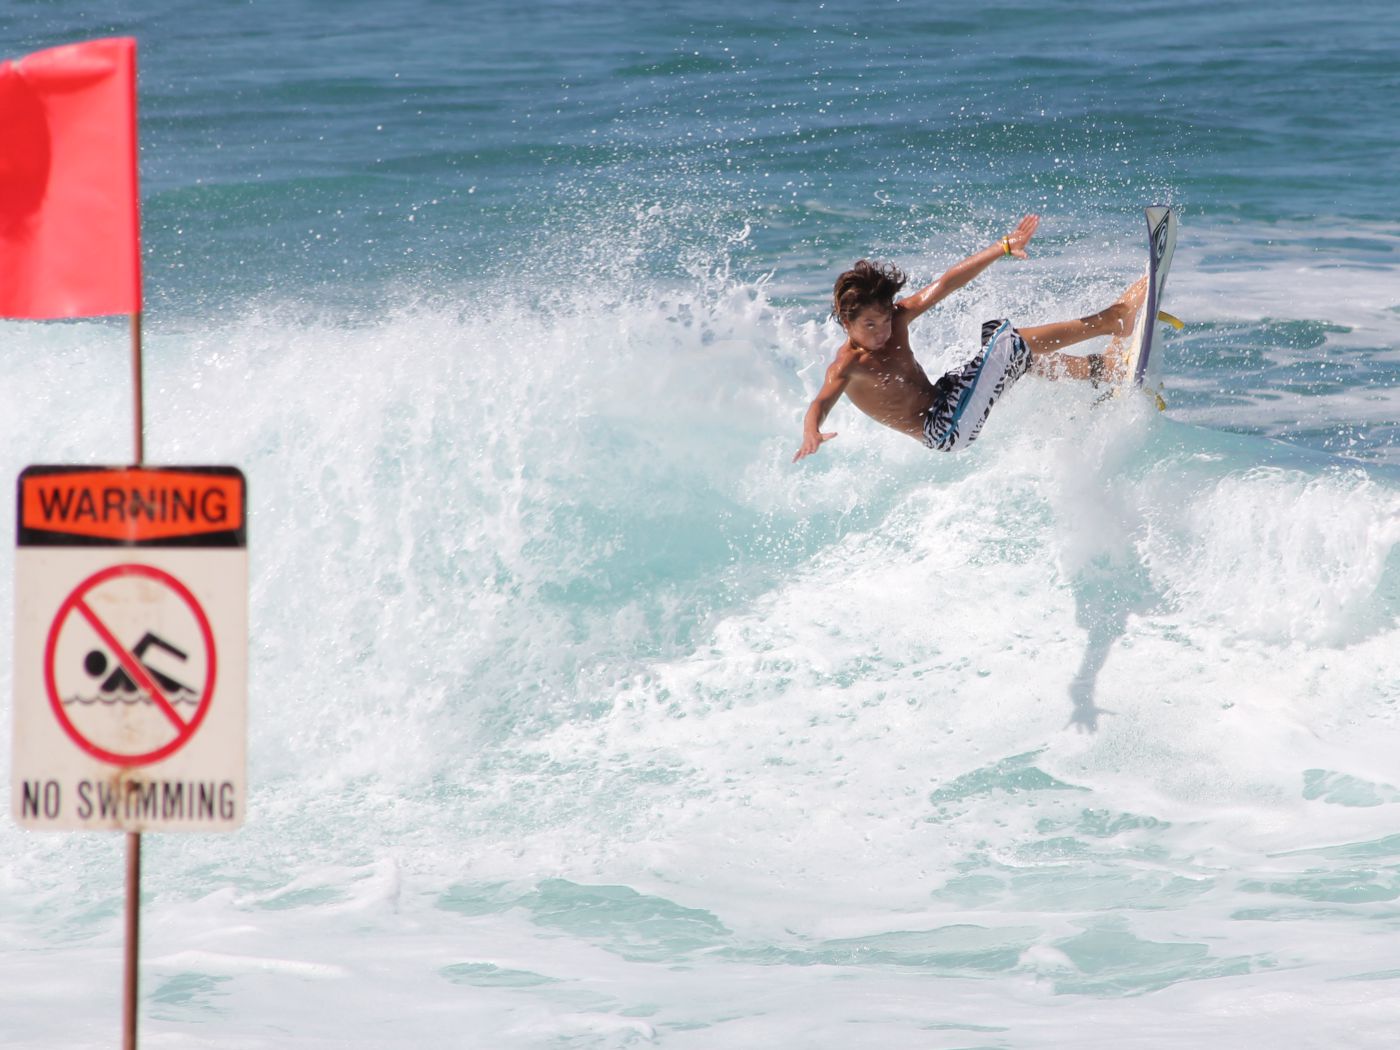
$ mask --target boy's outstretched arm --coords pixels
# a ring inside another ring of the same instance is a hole
[[[913,319],[972,280],[998,259],[1008,256],[1024,259],[1028,257],[1026,246],[1033,236],[1040,220],[1038,214],[1028,214],[1022,218],[1016,229],[993,245],[968,257],[948,270],[934,282],[915,293],[899,301],[897,305],[907,319]]]
[[[793,459],[793,463],[819,450],[822,443],[837,436],[837,432],[824,432],[820,430],[821,424],[844,392],[850,378],[849,371],[850,361],[844,352],[839,354],[836,361],[828,368],[823,386],[808,408],[804,420],[804,432],[802,444]]]

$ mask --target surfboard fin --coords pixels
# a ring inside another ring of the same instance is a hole
[[[1157,319],[1168,324],[1176,330],[1181,331],[1185,327],[1184,322],[1173,315],[1163,310],[1158,310]]]

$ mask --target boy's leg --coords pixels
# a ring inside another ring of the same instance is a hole
[[[1063,376],[1084,380],[1113,379],[1118,369],[1124,338],[1130,334],[1134,317],[1141,305],[1146,289],[1145,277],[1128,288],[1120,299],[1103,310],[1083,318],[1018,329],[1032,354],[1032,372],[1051,378]],[[1062,348],[1101,336],[1113,336],[1106,354],[1082,356],[1057,353]]]

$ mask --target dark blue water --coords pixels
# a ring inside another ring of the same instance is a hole
[[[740,260],[749,275],[774,270],[816,291],[829,267],[866,248],[910,252],[972,220],[995,224],[1020,208],[1059,218],[1061,238],[1088,231],[1124,234],[1123,214],[1150,200],[1177,202],[1200,229],[1320,224],[1313,247],[1340,249],[1350,262],[1386,262],[1389,178],[1397,163],[1398,18],[1382,3],[1221,10],[1217,5],[1134,3],[1119,6],[998,4],[956,13],[886,7],[854,16],[838,6],[709,4],[702,15],[648,4],[468,5],[289,4],[115,5],[129,14],[101,22],[58,5],[19,5],[0,16],[0,31],[12,55],[87,34],[132,33],[141,38],[143,159],[152,298],[177,305],[206,296],[366,282],[479,279],[500,264],[539,269],[548,253],[602,221],[610,231],[633,204],[660,204],[673,212],[671,239],[710,241],[731,223],[754,228]]]

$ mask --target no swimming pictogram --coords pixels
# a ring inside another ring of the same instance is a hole
[[[48,632],[43,661],[44,680],[51,708],[65,734],[81,751],[107,762],[130,767],[156,762],[181,750],[194,736],[210,711],[216,681],[217,659],[214,635],[207,615],[191,591],[172,574],[149,564],[127,563],[105,567],[82,580],[60,604]]]
[[[37,830],[232,831],[243,823],[246,807],[248,583],[246,479],[236,467],[209,465],[129,466],[37,464],[25,468],[17,481],[11,794],[13,817],[22,827]]]

